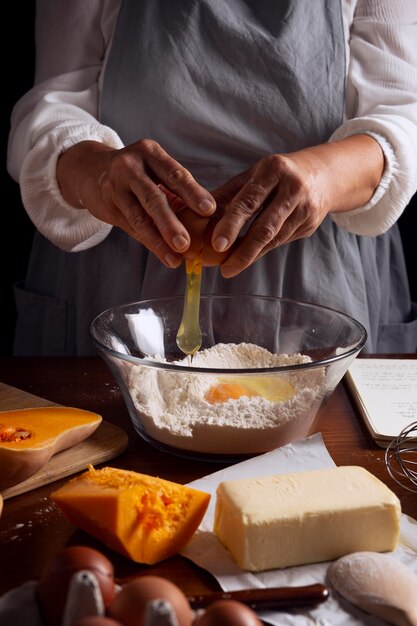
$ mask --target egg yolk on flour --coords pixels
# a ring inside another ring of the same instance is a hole
[[[249,397],[260,396],[272,402],[284,402],[291,398],[295,392],[294,386],[287,380],[270,375],[266,376],[245,376],[229,378],[225,377],[219,378],[217,384],[213,385],[207,392],[205,398],[210,404],[222,403],[230,400],[237,399],[243,396]]]

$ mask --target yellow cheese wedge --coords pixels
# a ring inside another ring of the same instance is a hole
[[[387,486],[365,469],[355,466],[335,468],[250,479],[224,481],[218,485],[215,512],[214,531],[242,569],[252,571],[260,571],[335,559],[349,553],[363,550],[381,552],[393,550],[398,542],[401,512],[400,500]]]
[[[90,466],[88,471],[70,480],[62,487],[51,494],[51,498],[57,503],[69,520],[75,525],[99,539],[111,548],[140,563],[153,564],[177,553],[186,545],[202,520],[210,499],[210,494],[179,484],[155,477],[130,471],[107,467],[97,470]]]

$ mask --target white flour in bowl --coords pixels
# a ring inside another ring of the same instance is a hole
[[[318,368],[305,371],[267,374],[269,387],[284,387],[286,400],[272,401],[260,395],[240,397],[213,404],[206,399],[207,392],[225,379],[225,375],[181,373],[136,365],[130,374],[129,387],[131,395],[146,434],[167,445],[189,451],[218,454],[246,454],[263,452],[309,434],[316,412],[324,393],[324,368]],[[201,368],[237,369],[254,368],[266,368],[312,362],[308,356],[300,355],[274,354],[256,344],[243,343],[239,344],[219,344],[197,353],[193,359],[192,365]],[[245,375],[226,377],[231,383],[245,381]],[[262,383],[264,374],[253,374],[249,378]],[[175,364],[189,366],[188,358]],[[164,363],[162,358],[153,360]]]

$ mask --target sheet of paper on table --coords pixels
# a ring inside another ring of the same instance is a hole
[[[198,531],[182,554],[215,576],[223,591],[280,586],[297,586],[318,583],[326,583],[326,572],[329,563],[320,563],[258,573],[245,572],[240,569],[212,531],[214,514],[216,487],[224,479],[249,478],[331,467],[335,465],[324,444],[320,433],[302,440],[211,474],[189,484],[194,487],[210,493],[212,497],[208,510]],[[330,599],[313,609],[288,613],[267,611],[258,613],[261,618],[274,626],[310,626],[314,623],[318,626],[356,626],[367,624],[374,626],[384,626],[386,622],[371,616],[339,599],[330,589]],[[402,514],[400,543],[392,555],[404,563],[417,573],[417,521]]]
[[[406,427],[417,420],[417,359],[359,359],[354,360],[346,375],[347,382],[370,434],[378,445],[385,447]]]

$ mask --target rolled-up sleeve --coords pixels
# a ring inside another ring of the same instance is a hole
[[[355,234],[373,236],[384,233],[395,223],[417,189],[417,4],[415,0],[403,0],[396,2],[389,0],[360,0],[357,4],[350,30],[349,52],[350,56],[347,73],[346,96],[346,119],[329,140],[339,140],[354,134],[364,133],[373,136],[382,148],[385,158],[385,168],[379,185],[368,203],[353,211],[331,214],[333,220],[343,228]]]

